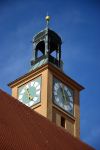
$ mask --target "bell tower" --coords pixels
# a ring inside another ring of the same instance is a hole
[[[80,136],[80,91],[84,89],[85,88],[65,74],[63,70],[63,62],[61,58],[61,47],[62,41],[60,37],[57,33],[50,29],[48,25],[49,23],[50,17],[46,15],[46,20],[47,24],[45,29],[41,31],[33,37],[33,54],[31,62],[31,68],[29,72],[8,84],[8,85],[12,90],[12,96],[19,100],[22,103],[31,109],[34,110],[50,120],[59,126],[65,128],[66,131],[79,138]]]
[[[52,63],[52,64],[60,69],[64,69],[62,67],[63,62],[61,60],[61,46],[62,42],[61,39],[58,34],[53,31],[49,29],[48,25],[50,18],[49,16],[46,16],[47,25],[45,29],[33,37],[33,58],[31,62],[32,69],[34,69],[34,68],[43,64],[43,62],[46,63]],[[52,55],[55,53],[55,56]],[[38,54],[42,53],[41,54],[41,55]]]

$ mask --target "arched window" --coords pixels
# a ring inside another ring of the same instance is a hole
[[[38,43],[36,47],[36,58],[38,58],[45,54],[45,45],[44,41],[42,41]]]

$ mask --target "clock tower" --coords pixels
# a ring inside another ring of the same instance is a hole
[[[49,16],[46,16],[47,25],[45,29],[41,31],[33,37],[33,57],[31,61],[31,68],[29,72],[8,84],[8,85],[12,90],[12,96],[14,97],[31,109],[32,109],[39,113],[53,122],[59,126],[64,128],[70,133],[75,136],[79,138],[80,134],[80,91],[84,89],[81,85],[72,79],[64,73],[63,66],[63,62],[61,56],[61,47],[62,41],[59,35],[48,27],[48,25],[50,18]]]

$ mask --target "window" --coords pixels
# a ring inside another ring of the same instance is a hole
[[[61,116],[61,126],[65,128],[65,118]]]

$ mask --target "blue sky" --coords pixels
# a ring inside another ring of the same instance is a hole
[[[70,0],[71,1],[63,0],[49,0],[51,1],[43,0],[27,0],[29,1],[23,0],[0,0],[0,88],[4,90],[9,93],[11,92],[7,85],[10,81],[14,80],[20,76],[25,74],[30,68],[30,61],[32,57],[32,38],[36,33],[45,28],[45,16],[47,11],[51,17],[50,28],[57,32],[61,36],[63,41],[62,48],[62,59],[64,62],[64,69],[65,73],[85,87],[85,90],[81,92],[81,108],[80,106],[81,112],[81,139],[94,147],[98,150],[100,149],[100,141],[99,143],[100,135],[100,90],[99,92],[100,86],[100,0],[83,0],[77,1],[79,0],[74,1]]]

